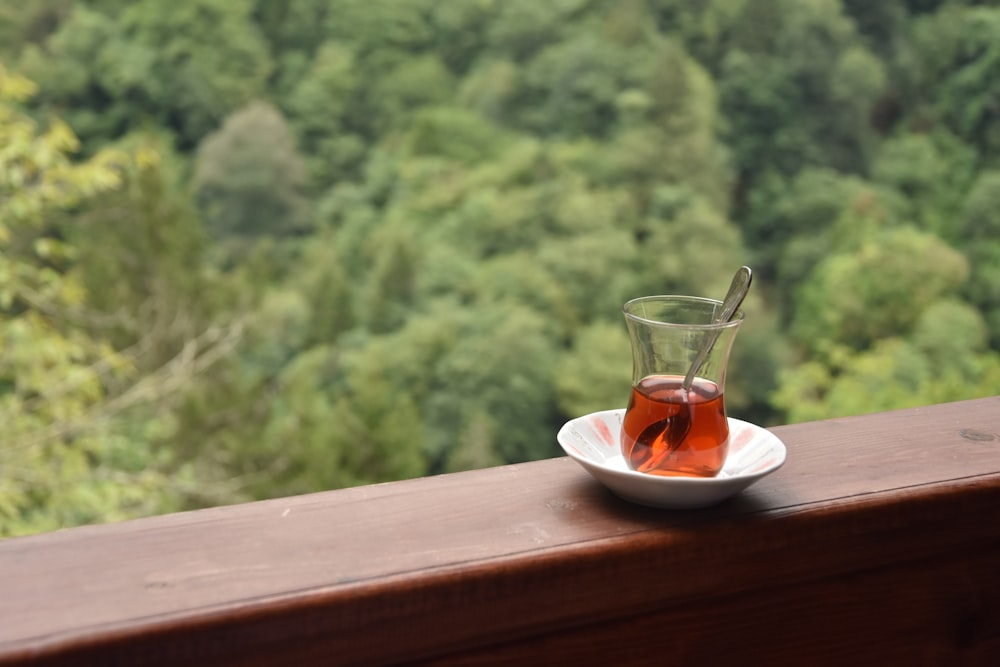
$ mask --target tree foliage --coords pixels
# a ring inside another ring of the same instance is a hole
[[[280,111],[268,104],[257,101],[230,114],[219,130],[205,137],[197,152],[192,182],[197,200],[203,209],[208,229],[218,239],[272,235],[278,237],[303,230],[308,220],[308,203],[304,196],[306,181],[305,163],[297,152],[294,139]]]
[[[0,4],[0,56],[4,60],[0,176],[0,409],[9,423],[0,458],[0,531],[20,532],[129,515],[416,476],[555,455],[554,433],[568,417],[625,403],[630,366],[620,309],[625,299],[651,293],[723,294],[735,266],[751,264],[756,275],[726,386],[731,415],[768,425],[996,394],[1000,388],[1000,187],[997,126],[1000,10],[989,3],[834,0],[579,0],[475,2],[464,0],[192,0],[174,5],[153,0],[41,0]]]
[[[75,249],[60,238],[57,226],[60,220],[99,195],[122,187],[123,164],[135,157],[109,149],[82,163],[73,163],[68,156],[78,148],[77,140],[67,125],[57,122],[42,130],[14,106],[35,92],[31,83],[0,68],[0,201],[0,418],[4,425],[0,456],[0,536],[165,510],[176,506],[165,491],[170,486],[155,452],[151,451],[142,424],[128,434],[115,428],[111,420],[137,396],[112,389],[131,378],[131,360],[102,339],[88,335],[87,328],[73,325],[86,304],[86,286],[74,275]]]

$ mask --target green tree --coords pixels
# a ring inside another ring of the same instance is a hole
[[[297,135],[299,145],[310,147],[306,158],[313,190],[320,191],[333,186],[340,180],[357,176],[369,142],[368,123],[361,112],[362,79],[358,76],[354,52],[349,47],[337,42],[329,41],[321,46],[305,71],[283,102],[288,114],[290,124]]]
[[[115,29],[114,22],[104,14],[77,3],[51,29],[44,37],[28,45],[19,53],[16,61],[20,70],[39,84],[38,94],[33,98],[34,105],[47,109],[59,108],[67,122],[81,139],[82,147],[87,153],[96,150],[110,139],[121,135],[130,124],[137,125],[140,119],[131,116],[129,102],[114,99],[104,93],[100,82],[101,70],[95,66]]]
[[[910,331],[924,310],[936,300],[956,293],[968,276],[968,264],[961,254],[945,245],[936,237],[907,226],[875,233],[852,252],[834,254],[824,260],[801,288],[793,331],[798,342],[817,353],[822,353],[827,345],[844,345],[854,349],[865,349],[879,340]]]
[[[881,340],[872,348],[859,354],[846,357],[843,364],[834,369],[812,362],[787,370],[774,401],[785,410],[788,423],[906,408],[994,395],[1000,383],[1000,357],[994,352],[972,352],[964,349],[961,357],[938,359],[925,353],[908,340],[894,337]],[[942,326],[954,327],[963,324],[961,320],[948,322]],[[962,336],[965,332],[953,329],[948,334]]]
[[[297,289],[308,301],[310,314],[305,346],[310,347],[319,344],[333,343],[339,336],[352,328],[355,324],[357,307],[354,301],[354,285],[345,270],[334,240],[328,237],[318,236],[306,241],[302,250],[301,270],[296,272],[292,280]]]
[[[568,22],[580,8],[583,3],[579,0],[562,0],[555,2],[539,3],[528,0],[512,0],[499,5],[498,10],[486,29],[486,43],[491,50],[522,63],[535,55],[544,47],[560,41],[564,35]]]
[[[993,348],[1000,351],[1000,171],[984,171],[978,177],[967,198],[960,225],[962,247],[970,264],[970,279],[964,291],[970,301],[980,309],[986,319]]]
[[[520,108],[525,125],[541,133],[556,133],[567,136],[585,135],[595,137],[604,137],[615,127],[616,101],[620,92],[630,87],[629,75],[635,70],[628,63],[628,51],[592,32],[581,32],[570,39],[555,41],[524,66],[524,102]]]
[[[270,51],[276,67],[276,87],[280,97],[288,93],[292,83],[300,78],[311,59],[326,37],[325,25],[328,15],[335,10],[335,4],[325,0],[289,0],[277,3],[266,0],[256,0],[253,12],[255,22],[270,45]]]
[[[41,0],[37,2],[27,3],[3,2],[0,6],[0,57],[5,60],[14,58],[30,44],[43,43],[69,15],[73,4],[72,0]]]
[[[294,139],[280,111],[266,103],[257,101],[232,114],[218,131],[206,137],[199,147],[193,180],[197,198],[212,233],[219,239],[272,235],[277,236],[302,231],[309,223],[308,202],[303,193],[306,182],[305,164],[296,149]]]
[[[722,138],[731,151],[739,175],[735,214],[742,219],[748,242],[758,251],[758,267],[762,276],[771,276],[777,259],[775,249],[785,242],[773,227],[772,201],[762,195],[779,183],[810,167],[830,168],[841,173],[862,173],[876,139],[870,121],[871,114],[886,92],[889,79],[882,61],[869,51],[838,0],[799,2],[780,0],[748,0],[732,35],[732,46],[721,61],[717,77],[726,130]]]
[[[173,6],[153,0],[144,0],[104,10],[77,3],[69,16],[43,44],[25,51],[20,62],[24,72],[39,82],[43,91],[38,101],[45,107],[69,108],[72,112],[68,120],[88,142],[107,141],[144,126],[150,119],[174,132],[183,148],[189,149],[220,123],[226,115],[263,95],[272,67],[267,45],[251,18],[252,0],[193,0]]]
[[[624,407],[628,403],[631,380],[631,360],[629,342],[623,324],[604,321],[597,321],[579,331],[574,338],[572,348],[563,354],[556,365],[553,380],[560,412],[570,417],[580,416],[596,411]]]
[[[857,245],[845,246],[819,263],[797,295],[799,305],[792,328],[794,339],[808,354],[806,362],[783,370],[773,400],[791,422],[887,410],[988,395],[996,391],[1000,358],[986,347],[986,325],[981,315],[957,298],[969,272],[966,258],[931,234],[908,226],[885,226],[848,217],[838,220],[838,226],[853,229]],[[850,238],[841,231],[841,239]]]
[[[136,159],[121,167],[125,176],[123,186],[96,198],[86,210],[79,211],[69,223],[61,226],[61,234],[76,248],[71,274],[87,288],[86,306],[96,319],[89,327],[94,334],[108,339],[119,349],[138,346],[145,350],[140,368],[148,371],[166,362],[179,352],[181,346],[201,333],[226,299],[213,300],[222,283],[207,278],[204,266],[207,237],[181,175],[186,166],[166,138],[135,134],[116,145]]]
[[[961,216],[973,180],[977,174],[979,157],[975,148],[942,129],[927,133],[902,133],[887,139],[873,157],[871,171],[873,181],[892,187],[900,194],[901,210],[905,217],[953,244],[957,241],[956,233],[959,227],[954,221]]]
[[[69,127],[55,120],[44,132],[13,106],[33,94],[35,86],[0,67],[0,143],[6,147],[0,154],[0,417],[5,425],[0,447],[0,535],[13,535],[167,510],[176,506],[168,493],[172,481],[163,473],[163,458],[148,447],[148,435],[141,427],[132,432],[122,431],[114,418],[142,397],[144,388],[133,376],[129,357],[75,323],[87,298],[84,286],[70,271],[76,250],[56,233],[56,225],[95,196],[122,187],[122,169],[132,157],[119,151],[105,151],[82,163],[73,164],[69,157],[79,146]]]
[[[419,259],[416,255],[417,250],[412,235],[407,229],[394,226],[385,226],[378,230],[368,248],[372,261],[366,288],[362,291],[358,310],[367,329],[376,334],[386,333],[402,326],[408,314],[414,308],[417,266]]]
[[[432,392],[426,396],[423,407],[429,432],[425,446],[435,471],[460,444],[459,437],[473,427],[484,428],[494,435],[493,452],[504,462],[517,462],[554,455],[555,449],[550,429],[557,422],[554,397],[549,381],[555,356],[554,341],[546,334],[547,324],[545,316],[518,305],[500,303],[465,309],[458,320],[455,344],[434,366]]]
[[[999,113],[996,102],[1000,87],[997,82],[1000,77],[1000,8],[974,6],[968,7],[947,3],[935,12],[916,21],[914,25],[914,49],[923,60],[921,70],[923,76],[919,81],[921,106],[958,136],[976,146],[991,166],[996,166],[997,153],[1000,148],[1000,131],[996,130]]]

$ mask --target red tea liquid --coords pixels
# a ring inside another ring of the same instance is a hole
[[[694,381],[685,401],[682,386],[683,378],[679,376],[654,375],[642,379],[633,389],[622,427],[621,442],[624,458],[629,467],[640,472],[672,476],[714,477],[722,468],[728,451],[729,428],[724,409],[723,395],[714,383],[699,378]],[[669,443],[665,437],[665,428],[671,418],[690,409],[690,429],[680,442]]]

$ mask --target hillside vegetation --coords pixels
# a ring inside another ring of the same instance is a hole
[[[1000,10],[995,3],[936,0],[207,0],[0,0],[0,536],[555,456],[555,432],[568,417],[626,404],[631,363],[620,307],[630,297],[660,292],[721,297],[736,266],[749,263],[756,275],[726,388],[730,414],[765,426],[1000,394]]]

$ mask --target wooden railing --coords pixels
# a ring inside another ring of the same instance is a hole
[[[684,512],[646,509],[617,500],[567,458],[266,501],[0,541],[0,664],[191,665],[602,664],[1000,665],[1000,397],[775,428],[789,451],[786,466],[719,508]]]

